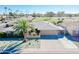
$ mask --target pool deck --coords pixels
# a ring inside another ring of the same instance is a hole
[[[79,53],[79,49],[73,42],[68,40],[65,38],[61,39],[55,40],[39,40],[40,42],[40,48],[24,48],[22,49],[22,53],[25,53],[23,54],[28,53]]]

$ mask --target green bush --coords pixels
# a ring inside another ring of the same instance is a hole
[[[12,37],[16,38],[17,37],[23,37],[23,33],[17,33],[13,32],[12,36],[13,35]]]
[[[64,22],[61,20],[56,23],[58,24]]]
[[[7,36],[5,32],[0,32],[0,38],[6,37]]]
[[[44,19],[44,21],[48,21],[48,19]]]
[[[22,33],[18,34],[14,34],[14,32],[10,32],[6,33],[4,32],[0,32],[0,38],[16,38],[23,37]]]
[[[22,33],[16,34],[13,32],[8,32],[7,35],[8,38],[14,38],[23,37]]]
[[[64,32],[64,35],[69,35],[69,33],[68,32]]]

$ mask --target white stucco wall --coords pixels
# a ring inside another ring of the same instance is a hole
[[[57,30],[41,30],[40,33],[42,35],[53,35],[51,34],[55,35],[59,33],[59,31]]]

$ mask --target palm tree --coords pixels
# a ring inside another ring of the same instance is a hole
[[[7,12],[7,7],[4,7],[5,11],[5,16]]]
[[[9,8],[8,10],[11,12],[13,11]]]
[[[14,26],[13,29],[14,27],[15,33],[16,33],[20,34],[21,32],[23,36],[26,32],[27,34],[27,31],[30,26],[28,21],[21,19],[23,20],[18,20]],[[25,39],[24,41],[26,41]]]
[[[16,9],[15,13],[18,18],[19,16],[19,12],[21,11],[17,10]]]
[[[4,15],[5,16],[7,17],[7,7],[4,7],[5,10]],[[6,21],[6,18],[5,19]]]

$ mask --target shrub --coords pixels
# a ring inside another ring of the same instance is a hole
[[[14,38],[17,37],[23,37],[23,33],[15,34],[17,33],[13,32],[13,36]]]
[[[64,35],[68,35],[70,34],[66,31],[65,33],[64,31]]]
[[[0,32],[0,38],[5,38],[7,35],[5,32]]]
[[[56,23],[58,24],[64,22],[61,20]]]
[[[14,34],[14,32],[10,32],[4,33],[6,32],[0,32],[0,38],[19,38],[23,37],[22,33],[18,34]]]
[[[8,32],[7,35],[8,38],[18,38],[23,37],[23,34],[22,33],[16,34],[13,32]]]

